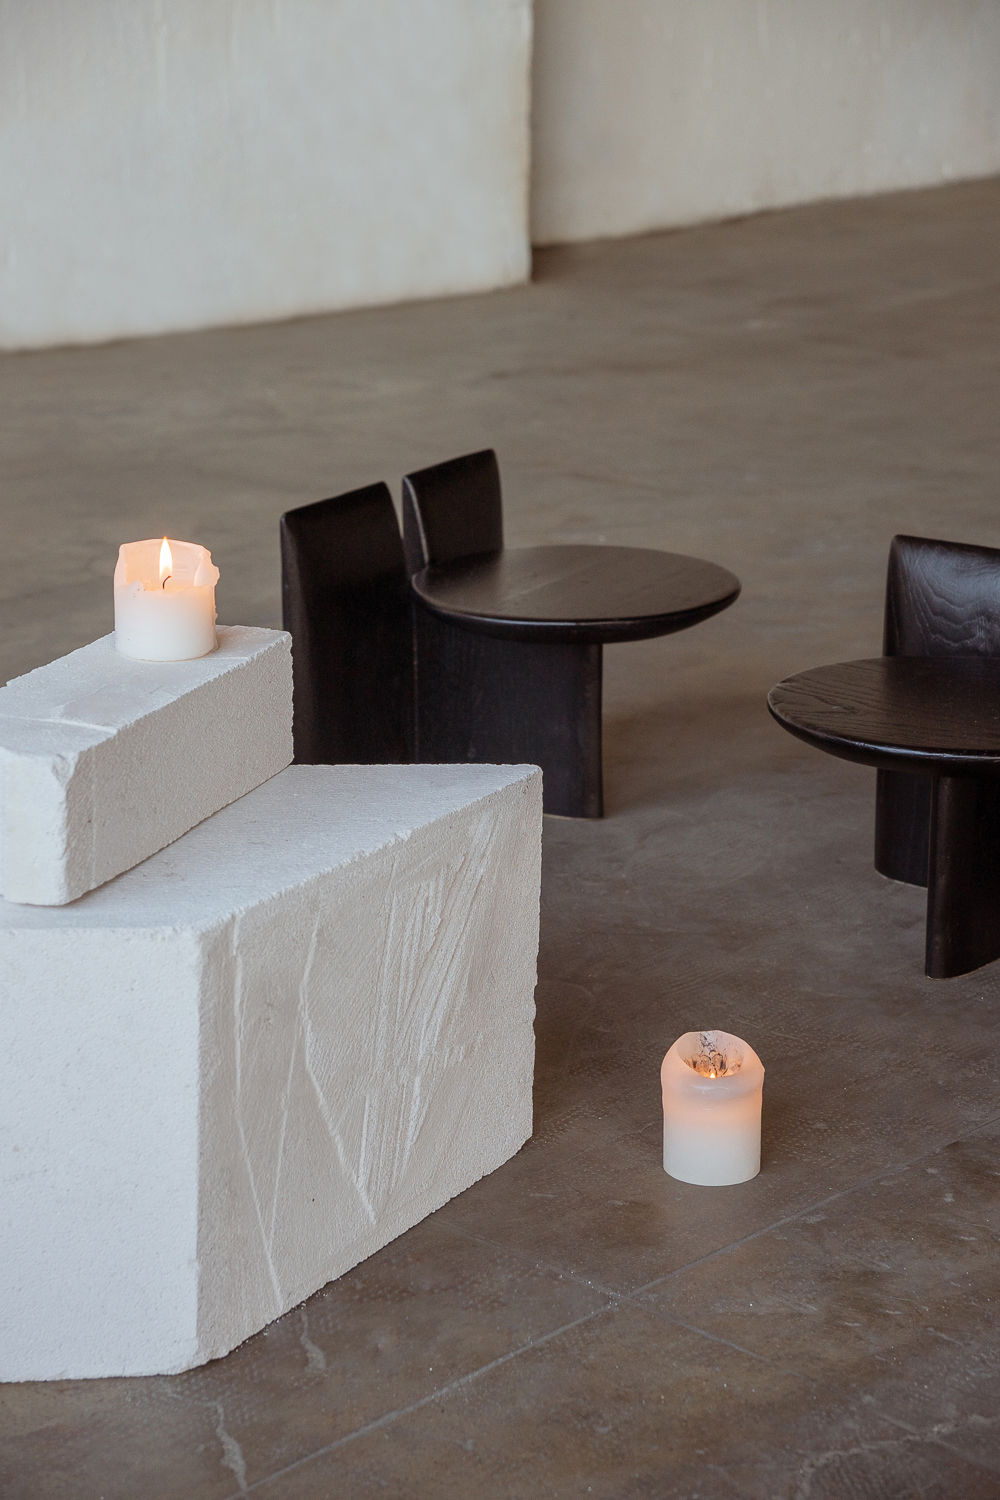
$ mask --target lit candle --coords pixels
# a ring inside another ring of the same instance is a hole
[[[661,1073],[664,1122],[663,1163],[665,1172],[682,1181],[700,1185],[725,1185],[743,1182],[757,1175],[760,1168],[761,1115],[764,1068],[758,1056],[746,1042],[724,1031],[687,1032],[675,1042],[664,1057]]]
[[[212,564],[210,551],[195,543],[169,541],[164,538],[121,544],[114,576],[115,645],[119,653],[132,658],[154,661],[181,661],[205,656],[217,648],[215,590],[220,571]]]

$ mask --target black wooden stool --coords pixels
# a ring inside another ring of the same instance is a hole
[[[699,559],[647,549],[595,546],[503,547],[500,483],[495,452],[486,449],[409,475],[403,481],[404,546],[416,600],[416,759],[423,761],[527,762],[542,765],[545,812],[574,816],[603,815],[601,740],[602,645],[659,636],[688,628],[730,606],[740,594],[739,580],[727,570]]]
[[[930,977],[952,977],[1000,958],[1000,550],[898,535],[891,544],[887,578],[883,658],[812,669],[778,684],[769,695],[769,707],[776,720],[791,733],[832,754],[877,768],[875,867],[886,877],[928,888],[925,969]]]

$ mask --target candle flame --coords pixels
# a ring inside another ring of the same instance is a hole
[[[172,573],[173,567],[172,554],[168,539],[164,535],[161,545],[159,557],[159,580],[162,588]]]

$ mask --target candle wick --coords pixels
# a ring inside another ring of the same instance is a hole
[[[168,574],[162,579],[161,584],[161,590],[165,590],[165,585],[168,580],[172,577],[172,574]]]

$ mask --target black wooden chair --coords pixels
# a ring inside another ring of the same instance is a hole
[[[987,547],[898,534],[891,543],[887,569],[883,645],[884,656],[935,657],[1000,656],[1000,551]],[[923,886],[928,884],[929,833],[931,825],[931,780],[926,776],[881,769],[877,773],[874,867],[883,875],[902,882]],[[992,789],[981,785],[981,794],[989,795]]]
[[[490,449],[451,459],[403,478],[403,539],[407,567],[411,576],[431,565],[443,565],[471,555],[501,551],[503,544],[503,529],[500,473],[495,451]]]
[[[400,534],[388,486],[381,482],[284,513],[280,523],[284,628],[292,635],[294,695],[293,722],[294,751],[296,763],[400,764],[413,759],[413,649],[411,600]]]

